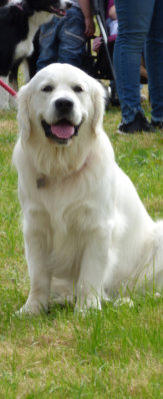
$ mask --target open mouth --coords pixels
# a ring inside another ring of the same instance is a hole
[[[63,120],[59,120],[57,123],[53,124],[49,124],[44,120],[41,122],[45,132],[46,137],[50,138],[54,140],[60,144],[67,144],[70,139],[72,139],[73,136],[77,136],[80,125],[80,124],[77,126],[73,125],[72,123],[65,119],[61,119]]]
[[[54,6],[51,6],[49,11],[52,13],[56,14],[54,15],[61,16],[62,17],[66,15],[66,11],[62,9],[55,8]]]
[[[67,1],[65,5],[66,6],[62,8],[58,8],[52,5],[51,6],[49,11],[52,13],[56,14],[54,15],[60,16],[62,17],[66,15],[66,10],[70,8],[71,8],[72,5],[71,0],[69,1]]]

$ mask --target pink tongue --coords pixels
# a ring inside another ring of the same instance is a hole
[[[58,137],[59,138],[67,139],[71,137],[74,133],[74,126],[70,124],[65,122],[61,122],[61,123],[55,125],[51,125],[51,130],[52,134]]]

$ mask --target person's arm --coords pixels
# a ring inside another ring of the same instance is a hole
[[[108,16],[113,20],[116,20],[117,18],[116,9],[114,5],[110,7],[108,12]]]
[[[91,9],[90,5],[90,1],[88,0],[78,0],[80,6],[84,16],[85,20],[85,32],[86,36],[92,36],[94,34],[95,30],[95,26]]]

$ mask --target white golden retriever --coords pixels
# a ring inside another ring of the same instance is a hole
[[[20,312],[38,313],[42,308],[47,309],[52,278],[54,277],[56,294],[63,296],[76,296],[76,309],[86,309],[90,307],[101,308],[101,299],[117,294],[122,285],[124,290],[150,283],[162,287],[163,253],[163,222],[154,222],[147,213],[131,181],[115,162],[114,153],[109,139],[103,130],[104,94],[102,85],[77,68],[64,64],[52,64],[39,72],[30,82],[20,90],[18,98],[18,116],[20,135],[14,150],[13,159],[18,172],[18,185],[19,197],[24,217],[24,239],[31,286],[28,299]]]

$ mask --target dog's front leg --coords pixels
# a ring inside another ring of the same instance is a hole
[[[85,248],[82,259],[79,277],[77,284],[77,298],[76,309],[79,310],[84,311],[91,307],[92,308],[101,309],[101,298],[103,297],[104,283],[106,270],[108,266],[109,237],[108,232],[99,230],[100,231],[93,232],[90,235]]]
[[[51,274],[48,265],[48,256],[49,250],[48,245],[49,245],[47,237],[48,237],[48,231],[46,228],[46,224],[44,224],[44,230],[33,220],[32,223],[32,229],[30,223],[25,223],[24,228],[25,252],[28,265],[28,269],[30,278],[30,292],[27,301],[24,306],[20,309],[19,313],[23,313],[38,314],[42,310],[48,310],[48,302],[50,291]],[[40,218],[41,221],[41,215]]]

